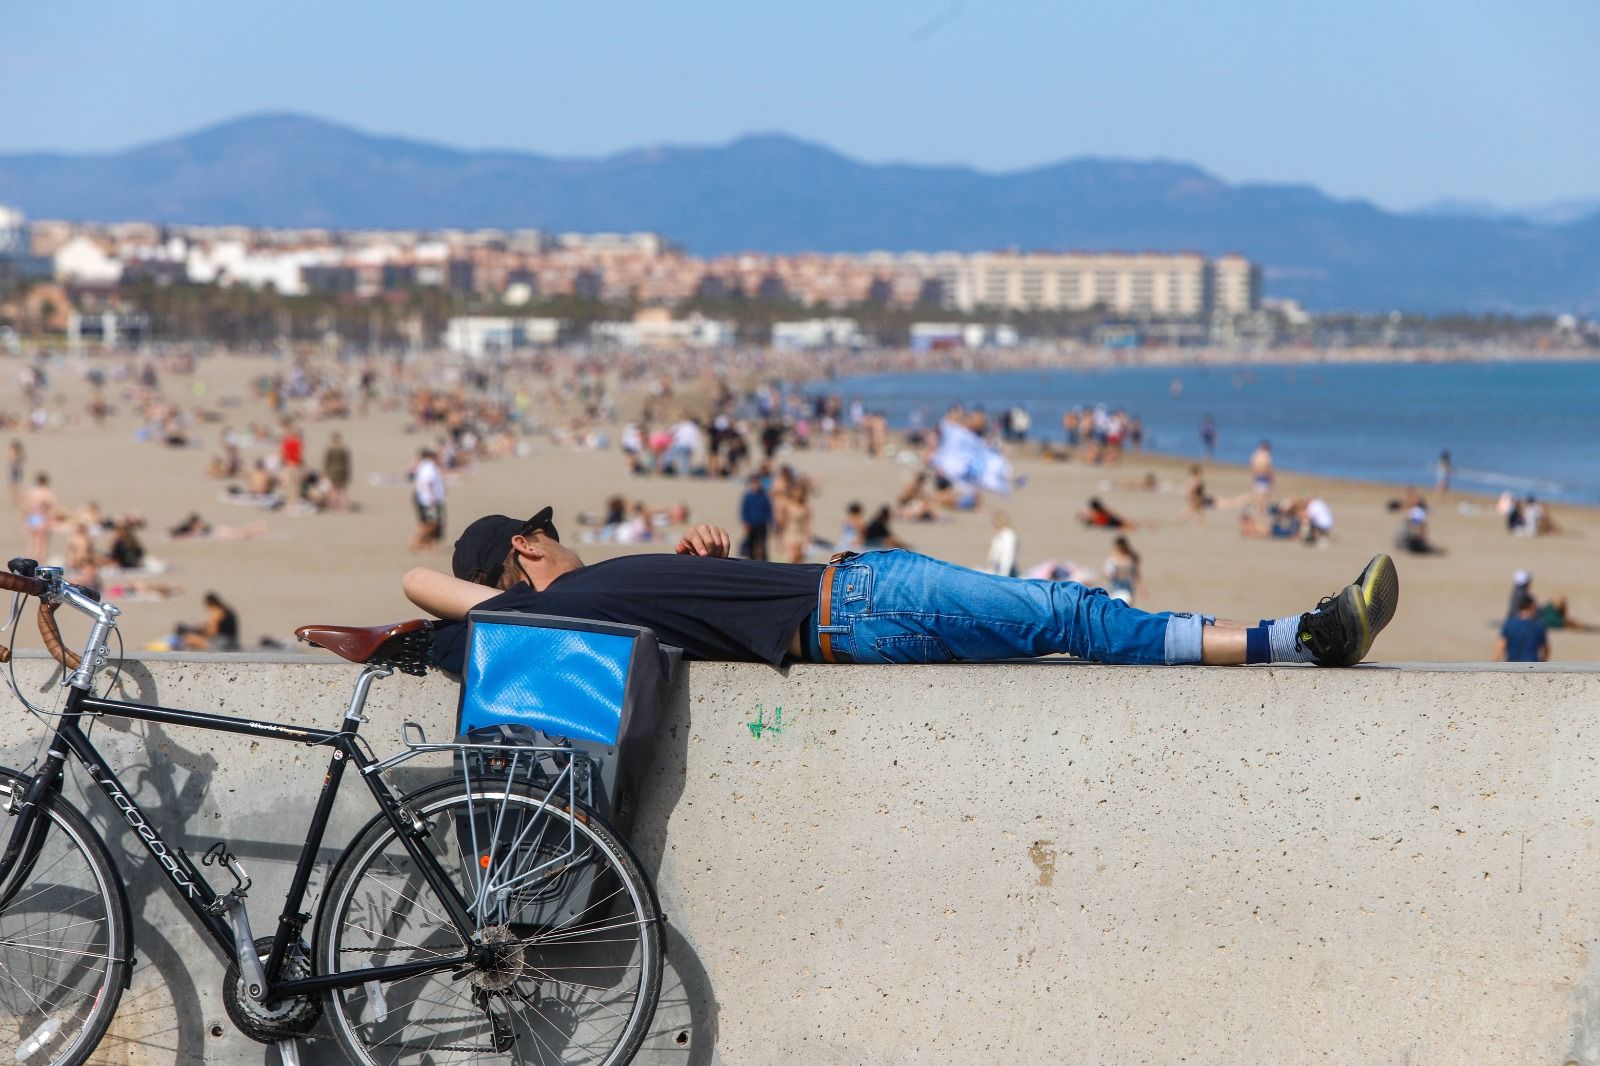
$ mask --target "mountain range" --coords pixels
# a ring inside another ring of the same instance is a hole
[[[242,118],[166,141],[110,153],[0,153],[0,198],[35,217],[344,228],[533,227],[556,231],[658,230],[694,253],[1026,249],[1241,251],[1264,266],[1266,295],[1293,298],[1317,310],[1517,313],[1600,310],[1600,212],[1568,206],[1547,216],[1495,212],[1476,205],[1440,205],[1413,212],[1389,211],[1362,200],[1336,199],[1307,184],[1229,183],[1184,162],[1081,158],[1001,174],[957,166],[870,164],[782,134],[750,135],[717,147],[662,146],[595,158],[559,158],[524,152],[460,149],[364,132],[303,115],[271,114]]]

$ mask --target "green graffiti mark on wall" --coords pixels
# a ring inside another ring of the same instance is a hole
[[[763,704],[757,704],[757,720],[746,723],[753,737],[759,740],[767,733],[776,734],[782,734],[783,707],[779,706],[774,707],[772,723],[766,722],[766,713]]]

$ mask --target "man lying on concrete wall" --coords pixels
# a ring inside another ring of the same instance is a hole
[[[402,587],[410,601],[440,618],[460,621],[473,608],[519,611],[649,627],[663,643],[681,646],[690,659],[763,662],[928,663],[987,661],[1065,653],[1096,662],[1122,664],[1241,664],[1296,662],[1345,667],[1360,662],[1394,612],[1398,598],[1398,575],[1388,555],[1375,555],[1356,581],[1304,613],[1253,624],[1220,620],[1194,613],[1147,613],[1077,582],[1031,580],[984,574],[901,549],[845,555],[826,565],[786,564],[728,558],[731,538],[717,526],[690,528],[671,555],[630,555],[588,565],[561,543],[548,506],[524,522],[498,514],[475,520],[455,544],[452,576],[420,566],[406,573]],[[460,672],[465,628],[452,625],[435,637],[436,664]]]

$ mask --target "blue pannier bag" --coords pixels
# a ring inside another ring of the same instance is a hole
[[[679,649],[659,645],[652,630],[641,627],[516,612],[474,610],[467,615],[467,646],[456,733],[464,739],[476,735],[478,743],[528,742],[534,736],[583,753],[578,792],[609,825],[626,835],[635,818],[638,791],[650,763],[666,691],[682,655]],[[567,760],[541,760],[541,774]]]
[[[468,772],[479,781],[505,775],[515,759],[518,776],[564,800],[568,789],[562,774],[571,766],[577,798],[625,836],[633,824],[642,777],[648,771],[666,690],[682,654],[678,649],[659,645],[652,631],[639,627],[514,612],[471,611],[467,620],[467,650],[458,715],[458,742],[493,746],[465,751]],[[501,902],[501,917],[522,935],[594,921],[622,899],[609,874],[583,862],[568,866],[563,859],[570,845],[563,822],[510,813],[489,803],[469,816],[460,816],[459,846],[480,852],[462,856],[468,867],[553,868],[566,872],[536,882]],[[511,746],[547,748],[535,754],[510,755]]]

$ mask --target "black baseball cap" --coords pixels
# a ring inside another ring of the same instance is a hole
[[[542,531],[559,542],[559,535],[552,521],[553,508],[547,506],[525,521],[502,515],[484,516],[472,522],[455,542],[452,560],[452,571],[457,578],[491,586],[498,585],[504,563],[511,550],[511,540],[514,536],[536,530]]]

